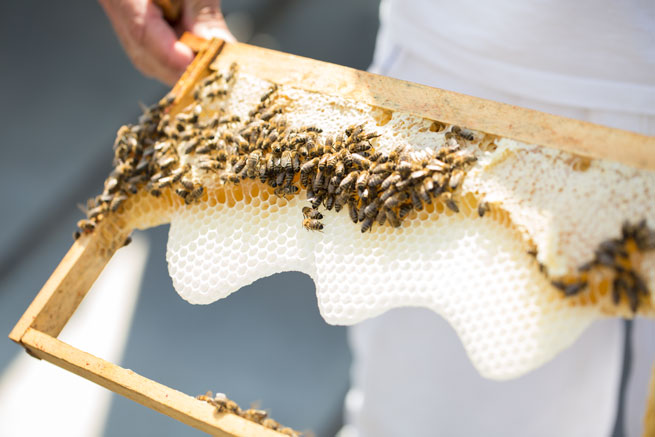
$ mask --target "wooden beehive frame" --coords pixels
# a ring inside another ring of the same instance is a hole
[[[198,55],[172,90],[176,98],[171,112],[184,108],[191,100],[191,91],[195,84],[209,73],[211,65],[223,68],[236,61],[242,71],[279,84],[295,86],[306,90],[341,96],[389,110],[407,112],[444,123],[454,124],[500,136],[550,147],[589,157],[614,160],[639,168],[655,169],[655,138],[477,98],[372,74],[344,67],[239,43],[225,43],[219,40],[206,41],[185,34],[183,40],[198,51]],[[126,228],[120,217],[110,216],[101,221],[93,233],[81,237],[75,242],[9,335],[12,340],[24,346],[31,355],[44,359],[153,409],[210,434],[225,436],[280,436],[283,435],[233,414],[225,413],[217,414],[213,406],[80,350],[57,339],[59,334],[111,257],[122,245],[131,230]]]

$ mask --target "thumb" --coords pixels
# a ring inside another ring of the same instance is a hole
[[[220,8],[220,0],[187,0],[184,2],[183,17],[183,25],[186,30],[206,39],[217,38],[232,42],[236,41],[235,37],[231,34],[226,24]]]

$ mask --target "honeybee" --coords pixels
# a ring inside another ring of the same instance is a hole
[[[266,102],[278,89],[278,86],[275,84],[273,84],[262,96],[260,100],[261,104],[262,103]]]
[[[323,171],[326,170],[327,162],[330,156],[329,154],[324,154],[319,160],[318,167],[319,171]]]
[[[430,193],[425,187],[423,184],[417,184],[414,189],[422,201],[427,204],[431,204],[432,203]],[[426,178],[427,181],[428,179],[431,183],[431,178]]]
[[[342,194],[336,196],[334,208],[336,212],[340,212],[344,205],[347,203],[348,197]]]
[[[336,176],[331,177],[329,180],[327,188],[328,194],[334,194],[338,191],[339,184],[341,181],[338,176],[334,175]]]
[[[320,128],[312,126],[308,126],[306,127],[302,127],[298,130],[301,132],[310,132],[319,134],[323,132]]]
[[[360,194],[363,192],[367,185],[370,174],[367,170],[362,170],[359,174],[356,181],[356,188]]]
[[[452,126],[451,131],[460,137],[468,141],[473,141],[475,138],[473,132],[467,129],[463,129],[458,126],[454,125],[456,126]]]
[[[479,217],[483,217],[488,210],[489,212],[490,208],[489,204],[487,201],[483,201],[478,204],[478,209],[477,209]]]
[[[189,204],[195,201],[201,197],[204,191],[204,187],[199,184],[194,185],[194,189],[190,192],[184,198],[186,204]]]
[[[173,182],[176,182],[180,180],[180,178],[190,170],[190,168],[188,164],[183,165],[185,166],[180,167],[170,173],[173,179]]]
[[[361,232],[364,233],[372,229],[373,220],[375,219],[368,217],[367,217],[362,221]]]
[[[371,161],[359,154],[355,153],[351,153],[350,156],[353,162],[362,168],[362,169],[367,170],[369,169],[371,165]]]
[[[106,211],[106,205],[99,205],[97,206],[92,208],[86,211],[87,218],[90,219],[94,219]]]
[[[322,204],[325,197],[326,196],[324,191],[321,191],[316,194],[310,199],[309,200],[312,206],[312,208],[316,209]]]
[[[477,161],[477,158],[471,154],[465,151],[460,151],[456,153],[449,156],[449,160],[452,166],[458,167],[466,165]]]
[[[391,162],[387,162],[385,163],[380,163],[375,165],[371,170],[372,173],[376,174],[380,174],[389,173],[395,170],[395,164]]]
[[[451,190],[455,190],[458,188],[462,181],[464,177],[465,173],[461,170],[455,170],[450,176],[449,182],[449,186]]]
[[[387,218],[386,210],[384,208],[380,208],[375,219],[381,227],[386,222]]]
[[[411,204],[408,203],[402,204],[399,209],[398,219],[402,220],[410,213],[413,208]]]
[[[413,184],[413,180],[409,178],[405,178],[395,184],[396,188],[400,191],[402,191],[406,189],[412,185]]]
[[[173,183],[173,176],[167,176],[161,178],[157,181],[159,188],[165,188],[169,186]]]
[[[237,115],[233,115],[229,116],[224,116],[216,119],[216,123],[219,124],[224,124],[239,123],[241,120],[239,116]],[[215,126],[208,126],[211,127],[217,127]]]
[[[240,183],[241,179],[236,173],[229,172],[225,172],[220,175],[220,180],[224,183],[230,182],[231,183],[236,184]]]
[[[387,190],[387,189],[401,180],[402,176],[398,173],[393,173],[387,177],[382,183],[380,188],[383,190]]]
[[[378,173],[379,174],[373,174],[369,177],[368,184],[369,187],[373,188],[377,187],[382,184],[382,182],[386,179],[386,175]]]
[[[326,209],[326,210],[330,211],[334,207],[336,199],[336,196],[332,194],[328,194],[325,198],[323,203]]]
[[[333,146],[336,151],[341,151],[344,145],[345,140],[342,134],[337,134],[335,137],[334,142],[334,146]]]
[[[382,164],[382,163],[386,163],[388,159],[388,157],[381,152],[380,151],[376,151],[369,156],[369,160]]]
[[[195,152],[198,154],[208,154],[211,150],[210,146],[207,144],[204,145],[196,148]]]
[[[424,167],[428,170],[438,172],[442,172],[444,171],[448,168],[448,164],[445,163],[436,158],[434,158],[429,161],[429,163]]]
[[[241,156],[238,160],[233,166],[232,170],[235,174],[239,174],[245,167],[247,161],[247,157],[245,156]]]
[[[410,162],[406,161],[402,161],[397,165],[396,170],[404,177],[402,178],[407,178],[413,170],[413,166]]]
[[[267,111],[261,114],[260,115],[260,119],[265,121],[269,121],[272,117],[283,112],[282,108],[278,106],[267,110]]]
[[[423,209],[423,205],[421,200],[418,194],[415,189],[409,189],[410,197],[413,207],[418,211],[424,210]]]
[[[280,424],[276,421],[270,418],[267,418],[263,420],[261,424],[266,427],[274,430],[278,430],[280,428]]]
[[[371,144],[366,141],[358,141],[360,142],[352,143],[349,147],[350,152],[357,153],[365,152],[371,149]]]
[[[448,182],[448,175],[435,173],[432,176],[434,187],[432,192],[433,196],[437,196],[443,191],[444,191]]]
[[[115,177],[109,177],[105,182],[105,191],[109,193],[112,193],[118,189],[119,185],[119,180]]]
[[[345,173],[345,167],[344,163],[340,160],[339,159],[336,163],[335,168],[335,174],[339,179],[343,178],[343,177]]]
[[[266,419],[268,414],[265,411],[251,408],[242,412],[242,417],[248,420],[258,423],[262,423],[263,420]]]
[[[91,232],[95,229],[96,225],[95,224],[92,220],[83,219],[78,221],[77,226],[85,233]]]
[[[398,217],[393,210],[389,209],[384,209],[386,216],[387,219],[393,227],[399,227],[401,223]]]
[[[357,138],[359,134],[363,131],[364,123],[363,123],[359,125],[352,125],[347,128],[346,128],[345,132],[347,136],[351,139]]]
[[[378,199],[376,199],[365,207],[364,209],[364,213],[365,217],[370,218],[374,218],[378,215],[378,211],[380,206],[381,201]]]
[[[260,160],[262,155],[261,150],[255,150],[250,153],[246,161],[246,173],[249,178],[254,179],[256,175],[257,166]]]
[[[452,195],[450,192],[445,192],[441,194],[442,198],[442,199],[448,208],[457,213],[459,213],[459,209],[455,201],[453,200]]]
[[[424,169],[420,170],[413,171],[410,175],[410,179],[414,181],[418,181],[418,180],[422,179],[428,175],[428,171]]]
[[[388,160],[394,162],[398,161],[403,153],[405,146],[401,146],[399,145],[394,147],[390,153],[389,152]]]
[[[384,202],[390,197],[396,193],[397,191],[396,187],[392,185],[387,190],[383,191],[381,195],[380,194],[380,199],[383,203]]]
[[[238,70],[238,64],[234,62],[230,65],[228,73],[225,76],[225,82],[229,83],[233,81],[236,74]]]
[[[320,212],[315,209],[308,207],[303,207],[302,209],[302,213],[305,218],[319,220],[323,218],[323,216]]]
[[[355,197],[351,196],[350,198],[349,196],[347,203],[348,203],[349,213],[350,217],[354,224],[358,222],[358,216],[357,201]]]
[[[298,193],[299,189],[297,186],[293,185],[288,185],[284,186],[279,186],[274,190],[274,194],[278,196],[279,197],[285,197],[288,195],[293,195],[297,193]]]
[[[429,196],[432,192],[434,188],[434,183],[432,178],[430,177],[428,177],[423,180],[423,189]]]
[[[353,164],[353,159],[351,155],[347,149],[341,149],[338,153],[339,158],[346,168],[351,168]]]
[[[323,224],[318,220],[309,218],[305,218],[302,223],[303,227],[307,230],[318,231],[322,231],[323,227]]]
[[[325,183],[325,172],[319,169],[317,173],[316,173],[313,181],[312,184],[314,191],[319,191],[317,190],[322,189]]]
[[[298,153],[295,151],[290,151],[291,155],[293,174],[297,173],[300,171],[301,165],[300,159]]]
[[[317,166],[319,162],[319,158],[313,158],[302,165],[300,169],[301,175],[301,179],[303,174],[304,175],[308,176]]]
[[[124,203],[125,200],[127,200],[127,196],[125,195],[116,195],[112,200],[110,205],[110,209],[112,212],[116,212],[120,206]]]
[[[395,207],[402,202],[408,198],[408,194],[405,192],[399,192],[392,195],[388,198],[385,200],[384,204],[385,208],[390,209],[394,208]]]

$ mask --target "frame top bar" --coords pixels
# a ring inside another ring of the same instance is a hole
[[[382,76],[333,64],[240,43],[225,43],[220,53],[212,63],[213,67],[225,67],[234,62],[238,63],[241,71],[269,81],[310,91],[339,96],[389,110],[405,112],[430,119],[528,143],[549,147],[588,157],[612,160],[637,168],[655,169],[655,137],[558,116],[550,114]]]

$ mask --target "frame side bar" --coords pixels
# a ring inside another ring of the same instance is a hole
[[[549,114],[516,106],[483,99],[365,72],[333,64],[240,43],[225,43],[224,48],[214,62],[214,67],[224,67],[236,61],[242,71],[276,83],[327,94],[340,96],[385,109],[410,113],[429,119],[465,127],[531,144],[541,145],[593,158],[609,159],[639,168],[655,169],[655,137]]]
[[[126,369],[79,350],[49,335],[29,327],[22,338],[23,345],[36,357],[41,358],[141,404],[209,434],[227,437],[280,437],[284,435],[233,414],[225,413],[216,413],[215,407],[176,390],[165,386]]]
[[[114,216],[107,216],[97,227],[93,232],[87,235],[83,235],[74,243],[10,333],[8,338],[19,343],[28,328],[34,328],[55,338],[61,331],[106,265],[115,252],[123,245],[131,229],[126,229],[121,218]]]
[[[199,81],[209,74],[209,67],[225,45],[223,40],[215,38],[209,41],[203,46],[201,39],[190,34],[185,33],[183,37],[185,41],[188,41],[200,50],[192,62],[170,92],[175,98],[171,111],[172,116],[176,114],[182,109],[192,103],[193,99],[192,93],[193,89]]]

